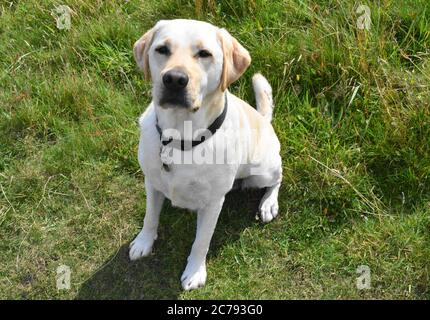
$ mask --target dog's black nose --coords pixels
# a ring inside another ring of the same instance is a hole
[[[189,79],[187,75],[183,72],[178,70],[170,70],[163,75],[162,79],[164,84],[166,88],[174,90],[182,89],[186,87],[188,83]]]

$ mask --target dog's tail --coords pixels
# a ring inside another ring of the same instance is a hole
[[[257,111],[265,118],[270,122],[272,120],[273,106],[272,89],[270,85],[265,77],[259,73],[257,73],[253,76],[252,81],[253,87],[256,99]]]

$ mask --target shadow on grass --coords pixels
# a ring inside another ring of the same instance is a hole
[[[81,286],[76,299],[177,299],[182,291],[180,283],[180,278],[195,235],[196,214],[191,214],[184,210],[171,207],[167,202],[161,214],[158,238],[154,246],[154,254],[132,263],[128,257],[128,243],[123,245],[116,254],[109,258],[99,270]],[[245,191],[232,191],[227,196],[212,241],[208,256],[208,260],[216,256],[225,243],[236,241],[245,228],[256,223],[254,217],[264,190],[247,190]]]

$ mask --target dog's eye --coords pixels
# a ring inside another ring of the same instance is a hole
[[[198,57],[205,58],[212,56],[212,55],[209,51],[202,49],[203,50],[199,50],[197,54]]]
[[[170,53],[170,51],[168,47],[164,45],[163,46],[159,46],[154,50],[160,54],[165,55],[169,55]]]

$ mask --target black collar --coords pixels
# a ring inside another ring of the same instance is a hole
[[[224,108],[222,112],[212,123],[207,129],[211,134],[212,135],[214,135],[216,131],[220,128],[224,121],[227,113],[228,102],[227,101],[227,92],[225,95],[225,101]],[[165,146],[174,141],[172,137],[171,137],[167,140],[163,140],[162,134],[162,130],[158,124],[158,119],[155,125],[160,137],[160,140],[163,146]],[[191,140],[191,146],[189,142],[188,144],[192,148],[204,142],[206,137],[203,135],[201,135],[199,140]],[[184,139],[180,140],[180,149],[185,152],[185,149],[186,143]]]

